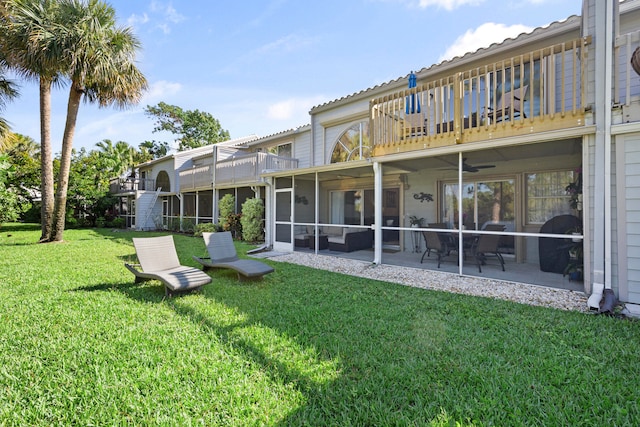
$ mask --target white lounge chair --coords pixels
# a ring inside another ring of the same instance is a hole
[[[211,277],[199,269],[194,267],[184,266],[180,264],[175,247],[173,236],[167,236],[143,238],[132,238],[139,264],[133,264],[125,263],[126,268],[134,274],[136,283],[147,280],[159,280],[164,284],[166,295],[170,297],[175,292],[193,290],[211,282]]]

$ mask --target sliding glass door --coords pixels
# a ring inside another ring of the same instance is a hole
[[[458,199],[459,195],[457,183],[445,183],[443,189],[443,199],[441,216],[443,221],[453,228],[458,228],[458,208],[462,206],[463,226],[467,229],[483,229],[487,223],[499,223],[505,225],[505,231],[514,231],[516,214],[515,209],[515,179],[503,179],[492,181],[487,180],[463,182],[461,204]]]

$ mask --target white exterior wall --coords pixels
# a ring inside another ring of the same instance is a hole
[[[617,212],[616,217],[620,225],[617,235],[618,239],[617,254],[620,254],[618,261],[619,281],[619,300],[640,304],[640,132],[636,131],[635,133],[620,135],[616,138],[618,148],[617,159],[619,165],[620,173],[617,178],[618,187]]]
[[[311,131],[310,129],[298,134],[296,134],[292,142],[293,144],[293,150],[292,157],[298,159],[298,168],[307,168],[311,166],[311,148],[312,144]]]

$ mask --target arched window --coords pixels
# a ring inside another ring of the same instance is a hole
[[[155,188],[157,191],[160,187],[163,192],[169,192],[171,191],[170,186],[170,180],[168,175],[166,171],[160,171],[156,179],[156,184]]]
[[[370,157],[370,145],[369,125],[368,121],[362,121],[351,126],[338,138],[331,156],[331,163],[336,163],[364,159]]]

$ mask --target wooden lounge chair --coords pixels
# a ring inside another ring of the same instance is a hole
[[[203,233],[203,237],[206,245],[209,256],[208,258],[200,258],[193,255],[193,259],[202,264],[204,270],[216,268],[231,269],[236,271],[240,280],[260,279],[265,275],[274,271],[274,269],[266,264],[256,260],[242,259],[238,258],[231,234],[230,232],[217,232],[215,233]]]
[[[147,280],[160,280],[165,286],[165,294],[170,297],[176,292],[193,290],[211,282],[211,277],[195,267],[185,266],[180,264],[175,247],[173,236],[167,236],[143,238],[132,238],[139,264],[133,264],[125,263],[126,268],[134,274],[136,283]]]

